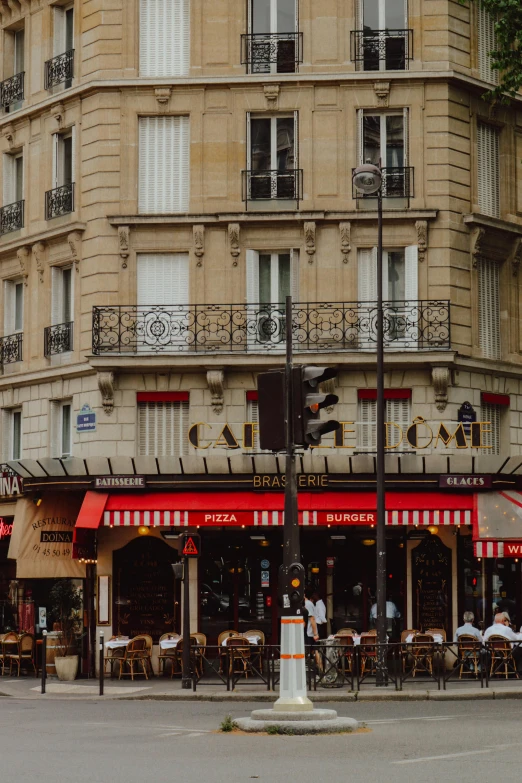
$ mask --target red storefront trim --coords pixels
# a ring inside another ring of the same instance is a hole
[[[251,390],[246,392],[246,400],[249,401],[258,401],[258,391],[256,390]]]
[[[169,402],[185,402],[189,401],[189,392],[182,391],[184,392],[137,392],[137,402],[154,402],[158,403]]]
[[[384,397],[386,400],[397,399],[410,399],[412,395],[411,389],[384,389]],[[363,399],[376,400],[377,398],[377,389],[358,389],[358,399],[363,400]]]
[[[486,403],[510,407],[510,395],[490,393],[486,392],[481,392],[481,399],[483,403]]]

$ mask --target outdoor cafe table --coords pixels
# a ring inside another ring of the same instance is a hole
[[[107,649],[126,648],[130,640],[129,637],[125,639],[116,639],[110,640],[104,644]]]
[[[443,636],[440,634],[428,634],[428,635],[433,637],[433,640],[435,644],[443,644],[444,642]],[[414,640],[414,636],[413,634],[409,634],[406,638],[405,643],[408,644],[412,644]]]

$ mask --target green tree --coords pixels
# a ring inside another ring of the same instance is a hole
[[[491,52],[492,62],[492,67],[499,71],[499,84],[484,96],[492,100],[505,102],[509,100],[508,96],[514,97],[522,86],[522,0],[471,0],[471,2],[480,3],[483,8],[488,11],[494,20],[497,40],[497,49]],[[466,4],[468,0],[458,0],[462,4]]]

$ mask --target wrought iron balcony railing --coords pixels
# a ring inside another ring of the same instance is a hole
[[[241,36],[241,63],[247,66],[247,73],[294,73],[298,71],[298,66],[303,60],[303,33],[290,33],[245,34]]]
[[[243,179],[242,195],[243,201],[278,200],[302,200],[302,192],[303,172],[301,169],[283,170],[273,170],[242,171]]]
[[[0,235],[2,235],[19,229],[24,226],[24,208],[25,202],[23,199],[0,208]]]
[[[409,61],[413,59],[413,29],[399,30],[388,29],[382,30],[366,30],[351,31],[351,60],[362,65],[363,70],[367,71],[390,70],[403,70],[407,69]]]
[[[266,353],[283,351],[285,338],[285,305],[257,304],[217,304],[213,305],[159,306],[106,306],[93,308],[93,354],[179,353],[184,351],[195,353]],[[377,310],[375,302],[294,304],[292,325],[296,351],[317,352],[375,351],[377,336]],[[385,349],[394,351],[444,350],[450,348],[450,302],[431,301],[389,302],[385,304]]]
[[[74,208],[74,182],[45,192],[45,211],[46,221],[59,216],[73,212]]]
[[[11,335],[0,337],[0,365],[22,361],[22,357],[23,333],[16,333]]]
[[[70,82],[74,75],[74,48],[53,58],[45,62],[45,68],[44,85],[46,90],[49,90],[56,86],[65,82]]]
[[[52,355],[65,353],[73,350],[73,322],[69,322],[47,327],[44,330],[44,355],[47,359]]]
[[[383,174],[381,192],[383,198],[403,198],[408,199],[413,197],[414,193],[414,171],[413,167],[383,167],[381,170]],[[360,199],[377,198],[374,194],[366,196],[362,194],[352,185],[353,199]]]
[[[5,109],[15,103],[23,101],[24,97],[24,82],[25,72],[20,72],[7,79],[0,83],[0,105]]]

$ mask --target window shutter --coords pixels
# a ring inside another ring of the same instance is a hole
[[[12,411],[4,409],[2,411],[2,461],[5,462],[11,458],[12,446],[12,432],[13,428]]]
[[[139,120],[139,211],[143,213],[167,213],[187,211],[189,203],[190,147],[189,117],[146,117]]]
[[[418,249],[417,245],[405,247],[405,298],[406,302],[413,302],[417,301],[419,297],[418,292]]]
[[[291,288],[290,292],[294,303],[299,301],[299,251],[293,248],[290,252],[290,264]]]
[[[500,170],[499,147],[499,130],[490,125],[479,122],[477,126],[477,177],[479,210],[484,214],[494,217],[500,217],[500,185],[499,180]]]
[[[60,165],[60,144],[61,140],[60,135],[61,134],[55,133],[52,138],[52,189],[59,187]]]
[[[4,335],[8,336],[14,333],[15,327],[14,323],[15,319],[15,282],[8,280],[4,282]]]
[[[497,84],[499,75],[498,70],[492,69],[491,65],[492,59],[490,53],[497,49],[497,39],[495,29],[495,21],[481,3],[477,5],[478,21],[478,68],[480,78],[490,83]]]
[[[374,451],[376,448],[376,400],[365,399],[361,399],[358,404],[359,412],[359,421],[357,443],[357,448],[362,451]]]
[[[51,325],[57,325],[63,323],[63,298],[64,294],[63,289],[63,273],[61,268],[55,267],[51,267],[51,283],[52,293],[51,312]]]
[[[364,160],[364,109],[357,109],[357,153],[358,165],[363,165],[365,161]]]
[[[299,169],[299,112],[294,110],[294,169]]]
[[[76,126],[73,126],[71,132],[71,182],[75,183],[76,179],[75,175],[76,169]]]
[[[187,434],[189,418],[189,402],[169,402],[161,403],[147,402],[138,404],[138,428],[139,440],[138,449],[140,455],[149,456],[182,456],[188,454],[188,443]]]
[[[246,300],[248,304],[258,304],[260,295],[259,292],[259,252],[252,250],[246,250]]]
[[[187,305],[189,300],[189,259],[188,254],[182,253],[178,254],[139,254],[137,260],[137,302],[139,306],[172,305]]]
[[[369,249],[358,249],[358,300],[360,303],[365,302],[370,302],[375,303],[377,299],[377,248]]]
[[[3,154],[3,205],[5,206],[14,202],[15,198],[14,192],[15,190],[15,161],[14,156],[7,154]]]
[[[500,336],[499,274],[499,264],[486,259],[479,261],[478,270],[479,323],[479,342],[484,358],[498,359],[501,355]]]
[[[50,440],[49,445],[51,457],[61,457],[61,405],[59,401],[50,401]]]
[[[183,76],[188,74],[189,66],[190,32],[190,0],[140,0],[140,75],[154,77]]]
[[[385,421],[397,423],[401,429],[402,433],[406,433],[408,428],[411,423],[410,416],[410,399],[390,399],[385,401]],[[391,446],[396,446],[396,451],[401,451],[408,450],[408,445],[404,437],[401,441],[401,435],[398,429],[390,425],[387,429],[388,444]]]
[[[481,406],[481,420],[485,422],[490,422],[491,433],[484,433],[484,441],[485,445],[491,448],[480,449],[482,454],[497,455],[500,453],[500,406],[495,404],[483,403]]]
[[[403,129],[404,149],[403,153],[404,161],[404,167],[408,167],[409,155],[409,109],[404,107],[403,112]]]
[[[65,13],[64,8],[59,6],[54,8],[54,39],[53,43],[54,55],[55,56],[65,53]]]

